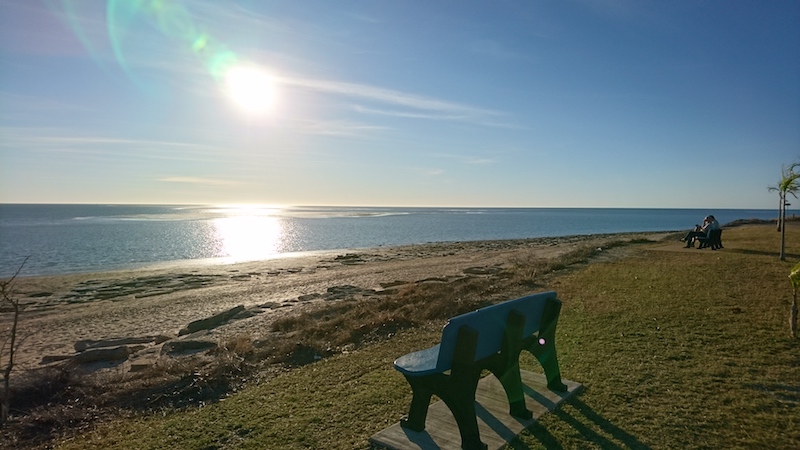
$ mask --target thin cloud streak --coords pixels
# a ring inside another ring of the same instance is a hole
[[[527,130],[531,127],[487,120],[481,120],[478,118],[465,115],[454,115],[430,114],[398,111],[394,110],[384,110],[373,108],[364,107],[360,105],[353,105],[352,109],[358,113],[392,117],[427,120],[456,121],[466,122],[491,128],[500,128],[518,130]]]
[[[195,177],[187,177],[176,176],[172,177],[166,177],[157,179],[156,181],[172,183],[195,184],[202,185],[225,186],[232,186],[245,184],[238,181],[219,179]]]
[[[493,164],[498,163],[496,159],[485,157],[472,155],[446,154],[435,154],[430,156],[447,159],[455,161],[462,164],[475,165]]]
[[[0,129],[0,141],[4,142],[4,147],[0,152],[0,158],[5,154],[11,156],[10,148],[16,148],[16,158],[34,152],[62,155],[79,155],[84,158],[90,157],[94,160],[111,160],[122,157],[128,160],[157,160],[218,163],[224,162],[229,158],[224,148],[188,142],[145,140],[88,136],[71,136],[60,134],[64,131],[45,128],[23,128],[21,129]]]
[[[100,145],[131,146],[162,147],[177,147],[197,149],[217,149],[213,146],[187,142],[163,141],[135,139],[113,138],[98,136],[70,136],[61,134],[64,130],[48,128],[6,128],[0,130],[0,135],[5,143],[12,143],[17,146],[25,148],[40,147],[60,147],[81,145],[91,146]]]
[[[467,158],[463,161],[467,164],[473,164],[478,165],[487,164],[491,164],[495,163],[495,160],[489,158],[472,157],[468,158]]]
[[[435,111],[457,115],[474,116],[500,116],[504,114],[496,111],[430,98],[409,94],[394,90],[376,87],[370,85],[296,77],[278,77],[276,81],[289,86],[295,86],[314,90],[325,93],[377,101],[424,111]]]
[[[296,125],[293,130],[304,134],[347,137],[362,137],[371,132],[388,130],[388,127],[368,125],[349,121],[331,121],[319,120],[317,121],[304,121]]]
[[[392,110],[383,110],[365,107],[358,105],[353,105],[352,109],[357,112],[367,114],[416,119],[437,120],[466,120],[468,117],[461,115],[442,115],[418,113],[407,112]]]
[[[445,171],[443,169],[433,168],[418,168],[414,171],[422,176],[429,177],[438,177],[444,175]]]

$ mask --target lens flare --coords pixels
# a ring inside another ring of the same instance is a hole
[[[163,45],[158,36],[165,37],[189,53],[194,55],[207,72],[227,93],[230,99],[248,113],[264,111],[270,107],[274,93],[272,77],[257,68],[245,65],[238,55],[208,31],[180,1],[160,0],[106,0],[105,17],[107,37],[116,62],[130,80],[145,90],[150,90],[131,68],[132,61],[138,61],[136,57],[128,58],[131,52],[135,52],[142,45]],[[71,27],[89,53],[100,63],[99,51],[101,43],[93,42],[80,24],[78,12],[89,8],[88,3],[77,0],[60,0],[61,7]],[[158,34],[148,33],[155,28]]]

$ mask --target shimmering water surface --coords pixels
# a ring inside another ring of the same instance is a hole
[[[778,215],[774,210],[624,209],[562,208],[399,208],[343,207],[197,206],[131,205],[14,205],[0,205],[0,276],[8,276],[14,273],[24,258],[29,257],[22,274],[31,275],[101,271],[137,267],[159,262],[208,259],[221,263],[265,259],[289,253],[319,250],[347,249],[433,242],[492,240],[641,231],[666,231],[686,229],[701,221],[706,214],[714,214],[722,224],[738,219],[772,219]]]

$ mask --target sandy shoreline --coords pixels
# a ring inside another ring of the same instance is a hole
[[[240,305],[247,311],[236,319],[204,333],[206,339],[217,339],[245,332],[255,338],[268,333],[270,323],[278,317],[320,302],[362,298],[399,288],[406,284],[424,282],[443,282],[467,276],[484,276],[510,266],[521,257],[546,259],[556,257],[584,245],[602,247],[607,242],[640,239],[659,240],[672,233],[632,233],[498,241],[440,243],[343,251],[320,252],[253,262],[219,265],[198,264],[166,265],[128,271],[29,277],[15,279],[14,293],[23,306],[18,336],[24,339],[17,354],[17,370],[35,369],[46,362],[74,356],[78,341],[137,340],[144,342],[155,336],[152,347],[166,339],[176,339],[179,332],[191,322],[209,317]],[[158,351],[141,352],[141,358],[157,359]],[[6,330],[11,314],[3,314],[0,325]]]

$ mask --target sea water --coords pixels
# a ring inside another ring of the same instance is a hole
[[[514,239],[628,232],[685,230],[701,222],[705,215],[714,214],[721,224],[738,219],[774,219],[778,213],[774,210],[742,210],[571,208],[419,208],[319,207],[129,205],[37,205],[1,204],[0,209],[0,277],[7,277],[15,273],[25,259],[22,275],[40,275],[127,269],[166,261],[200,260],[223,263],[267,259],[291,253],[321,250],[350,249],[437,242]]]

